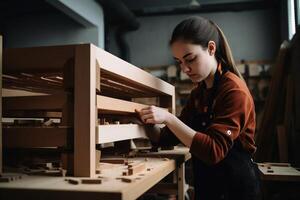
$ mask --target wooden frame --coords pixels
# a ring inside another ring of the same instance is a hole
[[[146,137],[143,126],[137,125],[98,125],[98,114],[133,114],[137,110],[147,105],[132,102],[132,98],[151,97],[157,97],[160,106],[175,114],[175,90],[173,86],[165,82],[103,50],[91,44],[74,45],[10,49],[4,50],[4,88],[45,94],[48,96],[4,97],[4,112],[6,116],[12,115],[19,116],[21,111],[27,112],[31,110],[31,115],[50,115],[49,113],[60,112],[62,117],[61,128],[65,131],[61,131],[60,138],[57,142],[61,145],[69,143],[68,138],[74,138],[73,142],[74,146],[74,176],[95,177],[95,165],[96,143],[103,143],[142,137]],[[22,145],[17,142],[10,142],[11,147]],[[48,130],[45,134],[50,136],[55,130]],[[73,137],[68,136],[69,130],[74,130]],[[9,128],[9,131],[4,131],[4,135],[14,130]],[[4,137],[8,140],[12,140],[12,137]],[[122,134],[117,133],[122,129]],[[33,132],[31,137],[35,137]]]

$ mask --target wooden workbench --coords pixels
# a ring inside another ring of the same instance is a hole
[[[146,165],[146,170],[129,177],[135,181],[130,183],[122,182],[120,179],[124,170],[124,166],[117,165],[105,170],[101,170],[101,174],[97,177],[102,180],[102,184],[71,184],[65,180],[70,178],[80,181],[84,178],[34,176],[23,175],[22,179],[6,183],[0,183],[0,199],[73,199],[112,199],[129,200],[137,198],[146,192],[166,176],[175,171],[177,174],[177,179],[178,199],[184,199],[185,186],[184,175],[184,162],[190,158],[190,154],[187,148],[177,148],[174,150],[164,151],[152,153],[142,154],[134,158],[129,158],[133,161],[140,162],[144,161]]]

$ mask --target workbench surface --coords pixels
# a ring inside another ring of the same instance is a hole
[[[54,177],[44,176],[22,175],[22,179],[17,180],[6,183],[0,183],[0,199],[71,199],[120,199],[124,200],[135,199],[142,195],[170,173],[178,169],[178,165],[183,165],[191,156],[187,148],[181,148],[183,147],[172,150],[165,150],[157,152],[151,152],[138,154],[137,157],[129,158],[128,161],[138,163],[145,162],[145,170],[130,176],[123,176],[123,173],[127,166],[123,164],[118,164],[100,163],[101,173],[96,176],[97,179],[101,179],[102,183],[100,184],[84,184],[80,183],[82,179],[87,179],[84,177],[80,178],[68,177]],[[72,184],[67,181],[68,179],[77,180],[80,184]],[[134,181],[128,183],[122,181],[121,178],[128,178]]]

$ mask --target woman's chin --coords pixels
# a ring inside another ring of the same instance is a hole
[[[198,83],[202,81],[202,79],[198,77],[190,77],[191,81],[194,83]]]

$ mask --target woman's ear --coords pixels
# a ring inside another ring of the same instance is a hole
[[[208,44],[208,49],[209,55],[213,56],[214,54],[215,56],[216,48],[216,43],[213,41],[209,41]]]

